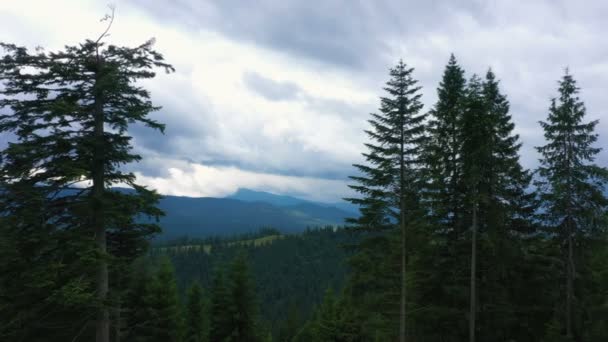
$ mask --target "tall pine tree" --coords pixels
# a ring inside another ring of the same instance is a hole
[[[465,307],[468,297],[465,292],[469,287],[462,281],[468,273],[468,266],[463,258],[468,252],[463,242],[463,235],[469,230],[464,227],[465,210],[462,183],[462,125],[466,102],[466,82],[464,70],[458,63],[454,55],[450,55],[437,91],[437,101],[429,113],[427,128],[428,137],[424,150],[425,172],[424,176],[425,182],[422,192],[429,219],[429,225],[422,243],[417,245],[420,251],[412,261],[412,271],[417,275],[412,284],[412,299],[414,303],[413,326],[417,336],[431,340],[452,341],[461,341],[465,339],[466,315]],[[450,271],[436,271],[440,269]]]
[[[202,288],[198,282],[195,282],[188,290],[186,313],[186,321],[185,342],[202,342],[207,341],[206,329],[205,305],[204,306],[203,292]]]
[[[183,331],[183,319],[173,266],[168,258],[162,258],[156,276],[153,282],[149,285],[148,296],[145,300],[145,304],[149,311],[149,315],[152,323],[148,326],[150,337],[147,341],[154,342],[178,342],[182,341]]]
[[[229,287],[229,305],[227,309],[230,315],[231,327],[230,341],[250,341],[254,342],[260,340],[259,332],[257,298],[256,300],[254,285],[245,256],[244,254],[239,254],[235,259],[231,265],[228,277]]]
[[[537,148],[541,155],[537,186],[541,195],[542,207],[541,215],[543,222],[552,228],[551,235],[559,242],[563,249],[563,258],[565,267],[564,288],[565,303],[559,320],[563,325],[563,332],[568,340],[578,341],[582,338],[580,308],[577,304],[582,302],[581,294],[576,285],[579,272],[584,268],[584,261],[579,258],[589,239],[599,234],[606,226],[605,215],[608,205],[608,201],[603,193],[608,179],[608,170],[594,164],[594,158],[601,150],[593,145],[598,140],[594,130],[598,121],[585,122],[586,108],[578,96],[579,89],[572,75],[567,71],[559,83],[559,97],[552,99],[547,120],[540,122],[547,143]]]
[[[24,276],[33,277],[23,283],[40,283],[47,288],[31,297],[36,303],[45,303],[42,309],[39,304],[27,309],[33,316],[48,315],[67,302],[87,307],[92,301],[85,297],[94,293],[96,310],[96,341],[109,342],[110,315],[108,230],[117,227],[127,228],[121,215],[118,223],[113,214],[126,208],[134,209],[126,215],[132,217],[152,211],[151,202],[145,207],[127,205],[153,195],[149,191],[135,184],[134,175],[121,170],[121,165],[141,159],[131,149],[131,137],[126,133],[130,124],[140,123],[161,131],[164,126],[148,117],[148,113],[159,109],[150,103],[148,91],[135,84],[139,80],[155,77],[153,69],[159,67],[169,71],[173,70],[153,48],[153,40],[136,47],[106,46],[102,41],[107,31],[96,40],[88,40],[78,46],[67,46],[61,51],[48,53],[38,48],[35,53],[13,44],[0,44],[5,51],[0,63],[0,79],[4,84],[0,106],[11,111],[0,116],[0,132],[14,134],[17,138],[2,152],[0,171],[5,199],[0,210],[12,218],[9,234],[26,243],[17,245],[17,253],[28,254],[31,247],[40,250],[38,259],[54,271],[46,275],[28,271]],[[116,184],[128,184],[136,189],[131,193],[111,194],[106,188]],[[27,332],[17,324],[15,334],[23,336]],[[79,183],[86,187],[72,188]],[[13,314],[19,318],[21,311]],[[31,334],[41,336],[40,331]]]
[[[229,338],[232,331],[232,324],[230,314],[230,293],[227,284],[226,278],[222,269],[218,267],[215,271],[212,281],[210,292],[210,302],[209,315],[210,319],[209,338],[210,341],[224,341]]]
[[[399,323],[399,341],[405,341],[408,335],[406,325],[408,320],[407,305],[407,289],[408,233],[420,216],[419,189],[421,181],[420,170],[422,164],[421,155],[421,148],[424,138],[424,115],[419,113],[422,108],[420,89],[412,75],[414,70],[401,61],[389,71],[391,78],[386,84],[387,97],[381,97],[380,114],[372,114],[371,129],[366,132],[372,142],[365,144],[369,151],[363,154],[368,165],[355,165],[361,175],[350,178],[358,184],[349,186],[361,195],[361,198],[347,199],[360,207],[361,214],[359,218],[350,220],[349,223],[360,229],[378,232],[398,229],[400,238],[399,249],[400,262],[399,273],[399,315],[395,318]],[[377,253],[383,253],[381,248]],[[357,270],[363,273],[367,270]]]

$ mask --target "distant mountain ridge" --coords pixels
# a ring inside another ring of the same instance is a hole
[[[224,198],[204,197],[197,198],[191,197],[170,196],[164,195],[158,206],[166,213],[159,221],[164,232],[157,238],[163,240],[174,239],[186,236],[193,238],[201,238],[211,236],[225,236],[246,233],[267,227],[271,227],[285,233],[301,232],[309,227],[332,225],[343,225],[346,218],[356,216],[356,212],[340,209],[331,204],[312,202],[292,197],[245,189],[241,189],[234,194]]]
[[[266,192],[252,190],[244,188],[239,188],[235,193],[224,198],[229,198],[249,202],[260,202],[267,203],[283,207],[304,204],[312,204],[324,207],[334,207],[357,215],[358,211],[356,206],[345,201],[332,203],[310,201],[290,196],[282,195],[278,195]]]
[[[335,226],[344,225],[346,218],[356,216],[356,213],[338,208],[329,204],[312,202],[288,196],[283,196],[257,191],[243,189],[225,198],[203,197],[190,197],[163,195],[159,203],[159,208],[165,212],[165,216],[161,217],[159,223],[162,228],[162,233],[155,239],[160,240],[168,240],[180,238],[187,236],[191,238],[203,238],[211,236],[230,236],[253,232],[263,228],[274,228],[283,233],[294,233],[303,231],[308,227],[314,227],[331,225]],[[130,188],[113,188],[114,191],[125,192],[133,192]],[[63,194],[69,194],[74,190],[64,190]]]

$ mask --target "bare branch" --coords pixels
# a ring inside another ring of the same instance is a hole
[[[113,23],[115,15],[115,5],[108,5],[109,10],[110,9],[111,13],[106,15],[100,20],[101,22],[105,21],[109,21],[107,26],[105,30],[99,37],[94,44],[98,45],[101,40],[105,37],[110,35],[108,33]]]

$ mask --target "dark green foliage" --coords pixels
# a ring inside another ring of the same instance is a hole
[[[364,341],[361,335],[360,328],[357,324],[353,309],[346,297],[337,298],[331,288],[325,292],[323,301],[312,318],[300,331],[293,339],[294,342],[307,341],[334,342],[347,342]]]
[[[299,235],[263,235],[255,234],[225,239],[183,240],[184,244],[192,247],[187,249],[176,246],[171,248],[159,247],[152,249],[152,261],[159,254],[169,254],[175,266],[180,293],[184,293],[192,282],[198,281],[210,291],[209,298],[213,300],[214,270],[220,270],[226,275],[227,270],[225,265],[230,263],[242,250],[246,251],[251,273],[255,281],[256,294],[259,301],[260,317],[263,322],[267,322],[274,336],[278,338],[280,330],[286,328],[291,306],[297,308],[297,313],[291,316],[300,316],[291,323],[298,321],[297,330],[310,317],[315,305],[320,303],[327,288],[332,287],[338,289],[342,288],[348,272],[346,260],[351,253],[342,247],[354,244],[364,236],[353,236],[349,231],[342,229],[325,228],[309,230]],[[244,246],[238,241],[251,241],[275,236],[275,240],[264,242],[257,246]],[[219,315],[208,315],[211,320]]]
[[[182,341],[183,333],[183,323],[184,316],[180,305],[173,267],[168,258],[162,258],[154,274],[148,270],[148,265],[140,261],[136,265],[133,280],[124,302],[125,318],[126,325],[122,335],[126,341],[139,341],[143,342],[164,341],[177,342]]]
[[[217,268],[210,291],[211,297],[209,313],[210,318],[209,341],[224,341],[229,338],[232,331],[232,324],[230,314],[230,293],[223,271],[219,268]]]
[[[148,263],[138,259],[130,273],[132,274],[127,293],[124,295],[123,306],[124,326],[121,334],[122,340],[138,342],[144,342],[149,340],[154,322],[150,301],[151,297],[150,291],[152,283],[155,283],[154,275],[150,269]]]
[[[197,281],[190,288],[187,295],[186,317],[185,328],[185,342],[200,342],[207,341],[208,318],[205,312],[205,307],[203,295],[203,290],[201,286]]]
[[[149,326],[150,341],[157,341],[178,342],[182,340],[182,336],[183,318],[180,306],[174,271],[169,259],[163,259],[160,264],[156,277],[153,282],[149,284],[149,289],[147,293],[146,303],[150,311],[151,323]]]
[[[227,310],[229,314],[229,319],[231,324],[230,335],[230,341],[250,341],[252,342],[260,340],[257,329],[258,321],[258,309],[254,286],[246,259],[244,254],[240,254],[233,262],[229,270],[229,273],[227,278],[228,282],[229,298]]]

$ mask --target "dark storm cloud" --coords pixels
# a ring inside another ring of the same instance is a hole
[[[293,0],[276,1],[272,0],[252,1],[227,0],[221,1],[198,1],[180,0],[174,1],[169,5],[166,1],[152,0],[129,0],[147,10],[160,20],[182,24],[194,30],[201,28],[219,32],[233,39],[250,42],[292,55],[334,65],[341,68],[359,69],[375,66],[392,47],[386,41],[416,35],[421,32],[427,33],[439,29],[454,8],[462,10],[476,10],[480,7],[476,1],[459,2],[444,0],[434,0],[419,2],[395,0],[385,1],[362,1],[340,0],[307,1]]]

